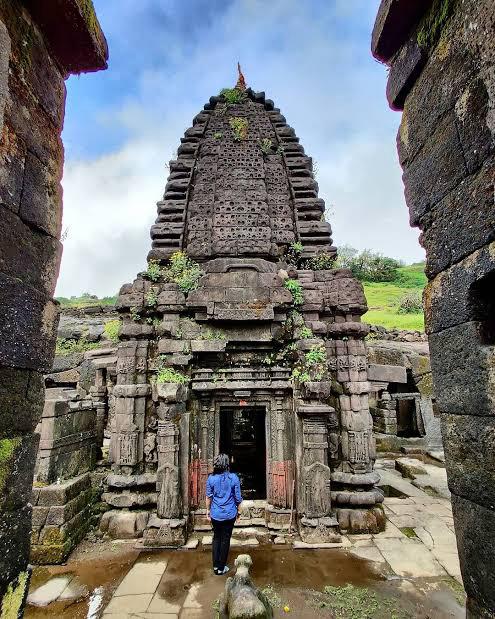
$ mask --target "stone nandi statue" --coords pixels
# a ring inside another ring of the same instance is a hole
[[[235,565],[237,569],[235,576],[227,578],[225,592],[221,599],[219,613],[221,619],[270,619],[274,616],[270,603],[264,594],[256,588],[249,574],[249,569],[252,564],[251,555],[243,554],[237,557],[235,561]]]

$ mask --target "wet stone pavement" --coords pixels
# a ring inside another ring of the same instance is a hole
[[[339,548],[311,550],[299,543],[294,550],[290,546],[263,545],[232,547],[230,566],[238,554],[249,552],[253,560],[252,577],[260,588],[268,587],[268,594],[274,605],[275,617],[337,617],[353,619],[460,618],[465,616],[464,603],[450,503],[447,498],[430,495],[394,470],[384,467],[381,471],[383,488],[392,496],[386,497],[384,505],[388,519],[386,531],[376,535],[343,536],[343,544]],[[136,550],[134,542],[84,542],[65,565],[34,569],[25,617],[33,619],[40,617],[104,619],[137,618],[189,619],[216,617],[215,602],[223,591],[226,577],[213,576],[208,535],[196,550],[157,551],[152,553]],[[427,478],[422,477],[422,485],[427,486]]]

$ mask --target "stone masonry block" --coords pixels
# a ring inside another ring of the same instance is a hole
[[[451,113],[439,122],[434,132],[418,155],[409,163],[405,164],[403,177],[406,201],[410,214],[410,222],[413,226],[418,225],[422,216],[434,206],[460,183],[467,174],[467,170],[453,114]]]
[[[391,383],[407,383],[406,368],[401,366],[391,365],[385,365],[369,364],[368,369],[368,379],[371,381],[377,381]]]
[[[53,296],[60,265],[62,247],[59,241],[39,231],[33,229],[4,207],[0,206],[0,268],[5,275],[19,280],[45,294],[49,297]]]
[[[491,510],[495,504],[495,414],[491,417],[484,417],[473,415],[455,415],[443,414],[441,417],[443,438],[446,460],[449,487],[452,493],[473,501]]]
[[[17,434],[33,432],[41,416],[43,409],[44,388],[43,375],[30,370],[23,370],[0,366],[0,408],[2,412],[0,416],[0,438]]]
[[[56,167],[51,169],[45,165],[34,155],[28,152],[25,163],[23,190],[20,207],[20,215],[22,220],[41,229],[53,237],[58,238],[60,234],[62,218],[62,188],[60,183],[61,179],[61,167]]]
[[[425,270],[428,277],[433,277],[441,271],[495,239],[495,157],[488,160],[478,172],[468,177],[461,183],[421,219],[420,226],[422,230],[421,243],[428,255],[428,262]]]
[[[406,41],[411,31],[429,6],[431,0],[417,0],[415,3],[408,0],[382,0],[379,7],[372,35],[372,40],[371,49],[374,56],[383,61],[387,61],[391,59]]]
[[[0,314],[4,317],[0,324],[0,364],[11,366],[19,366],[48,373],[51,369],[55,349],[56,329],[58,321],[58,309],[49,297],[18,280],[0,274]]]
[[[488,613],[483,615],[477,612],[467,616],[472,619],[490,616],[489,609],[495,608],[495,555],[493,551],[493,545],[487,539],[487,532],[495,530],[495,512],[491,509],[487,509],[474,502],[452,494],[452,504],[456,527],[457,544],[464,586],[469,597],[476,599]]]
[[[495,241],[491,244],[475,252],[462,261],[436,276],[428,285],[425,292],[425,307],[426,329],[427,333],[434,333],[471,320],[475,317],[475,309],[473,294],[473,286],[483,278],[495,271]]]
[[[35,459],[39,440],[38,435],[32,434],[27,435],[0,439],[0,488],[2,492],[0,499],[0,506],[1,510],[13,511],[19,509],[30,501],[33,475],[33,463]]]
[[[486,416],[495,415],[495,401],[493,395],[495,391],[495,372],[493,360],[493,348],[480,345],[480,324],[476,322],[468,322],[430,335],[429,339],[436,400],[441,412],[463,415]]]
[[[0,509],[0,573],[3,579],[7,582],[11,580],[20,572],[25,570],[27,566],[29,555],[29,545],[30,543],[29,532],[31,528],[31,514],[32,510],[30,504],[27,504],[22,507],[13,511]]]
[[[38,500],[37,505],[45,506],[64,505],[74,498],[80,493],[88,489],[91,484],[90,475],[87,473],[80,476],[59,484],[53,484],[39,488]]]

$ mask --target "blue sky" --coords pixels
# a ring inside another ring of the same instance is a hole
[[[416,231],[410,229],[394,142],[401,115],[390,111],[385,98],[386,69],[369,54],[370,35],[379,0],[313,0],[303,3],[292,0],[187,0],[93,0],[109,44],[110,58],[108,71],[68,79],[68,92],[64,138],[66,153],[64,180],[64,227],[67,231],[57,295],[67,296],[87,291],[101,295],[115,293],[121,284],[131,280],[144,265],[149,245],[149,228],[155,217],[155,202],[162,196],[167,174],[165,164],[172,158],[186,128],[212,94],[235,84],[237,59],[241,62],[248,85],[274,99],[316,163],[320,194],[327,202],[327,217],[333,226],[335,244],[350,244],[360,249],[371,248],[412,262],[423,258]]]

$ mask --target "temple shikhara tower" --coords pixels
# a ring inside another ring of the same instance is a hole
[[[239,474],[245,502],[240,523],[264,528],[275,536],[296,530],[305,542],[335,542],[340,531],[375,532],[383,528],[382,492],[376,488],[379,478],[373,470],[375,450],[368,400],[369,388],[364,340],[368,327],[359,321],[367,308],[362,286],[346,269],[333,268],[336,252],[312,170],[312,161],[282,114],[264,94],[247,89],[241,72],[236,87],[210,99],[181,140],[151,234],[152,243],[147,270],[121,289],[117,306],[122,318],[111,419],[110,459],[112,464],[103,499],[115,510],[106,514],[108,520],[123,507],[141,514],[145,545],[182,545],[191,531],[205,529],[205,483],[215,455],[221,451],[231,455],[231,469]]]

